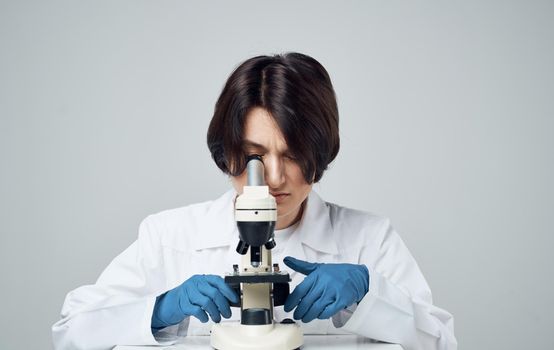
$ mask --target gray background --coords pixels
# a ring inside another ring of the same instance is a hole
[[[1,284],[0,349],[51,348],[50,326],[57,320],[66,292],[81,285],[93,283],[103,268],[135,239],[139,222],[150,213],[217,197],[231,185],[212,162],[204,140],[215,101],[227,76],[239,62],[254,55],[298,51],[314,56],[329,70],[335,86],[341,115],[342,151],[316,189],[329,201],[389,216],[419,263],[432,288],[436,305],[453,312],[460,349],[554,349],[552,330],[553,301],[552,214],[554,193],[553,140],[554,30],[552,1],[276,1],[0,1],[0,256]]]

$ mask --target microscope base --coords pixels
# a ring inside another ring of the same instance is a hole
[[[282,324],[276,323],[269,325],[242,325],[238,322],[226,322],[224,323],[214,324],[212,328],[210,343],[212,347],[218,350],[264,349],[265,350],[290,350],[299,348],[303,343],[303,336],[300,327],[296,324]]]

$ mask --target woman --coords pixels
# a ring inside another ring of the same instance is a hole
[[[433,305],[430,290],[414,259],[387,219],[324,202],[312,189],[339,151],[338,112],[333,88],[326,70],[313,58],[297,53],[283,55],[254,57],[241,64],[230,76],[217,102],[208,133],[208,147],[217,166],[231,177],[234,188],[216,200],[162,212],[148,217],[141,223],[137,240],[108,266],[94,285],[80,287],[67,295],[62,311],[62,319],[53,326],[54,344],[61,349],[106,349],[118,344],[168,344],[185,335],[209,334],[212,322],[220,322],[222,318],[237,318],[239,313],[228,306],[239,298],[223,281],[222,277],[239,258],[235,250],[238,234],[233,215],[234,201],[246,183],[245,160],[249,155],[259,155],[263,160],[267,185],[276,199],[278,216],[275,234],[277,246],[272,251],[274,261],[283,262],[290,268],[293,290],[283,307],[275,310],[275,319],[293,318],[300,321],[305,334],[352,333],[378,340],[400,344],[406,349],[456,349],[452,315]]]

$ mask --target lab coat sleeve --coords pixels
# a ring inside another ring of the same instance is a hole
[[[453,317],[448,312],[433,305],[431,291],[416,262],[399,236],[392,227],[388,219],[384,219],[379,235],[369,241],[361,251],[360,262],[368,267],[370,276],[370,284],[368,292],[356,307],[343,311],[352,315],[337,315],[339,319],[347,320],[341,329],[357,334],[374,339],[402,345],[405,350],[457,350],[457,342],[454,335]]]
[[[70,292],[66,297],[61,314],[61,319],[53,325],[52,331],[55,349],[110,349],[116,345],[166,345],[172,343],[172,338],[166,341],[162,338],[154,337],[151,331],[151,318],[156,296],[164,292],[165,281],[160,243],[159,230],[151,215],[140,224],[138,240],[113,260],[103,272],[95,284],[80,287]],[[159,336],[168,335],[165,331]]]

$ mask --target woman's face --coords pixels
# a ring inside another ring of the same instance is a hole
[[[311,190],[312,184],[307,183],[300,168],[293,158],[287,147],[284,137],[274,120],[264,108],[256,107],[247,114],[245,123],[243,144],[246,155],[262,155],[265,171],[265,180],[271,194],[275,197],[277,204],[277,216],[276,229],[283,229],[295,223],[301,218],[303,203]],[[247,174],[244,170],[239,176],[231,177],[233,185],[237,193],[241,193],[247,181]]]

